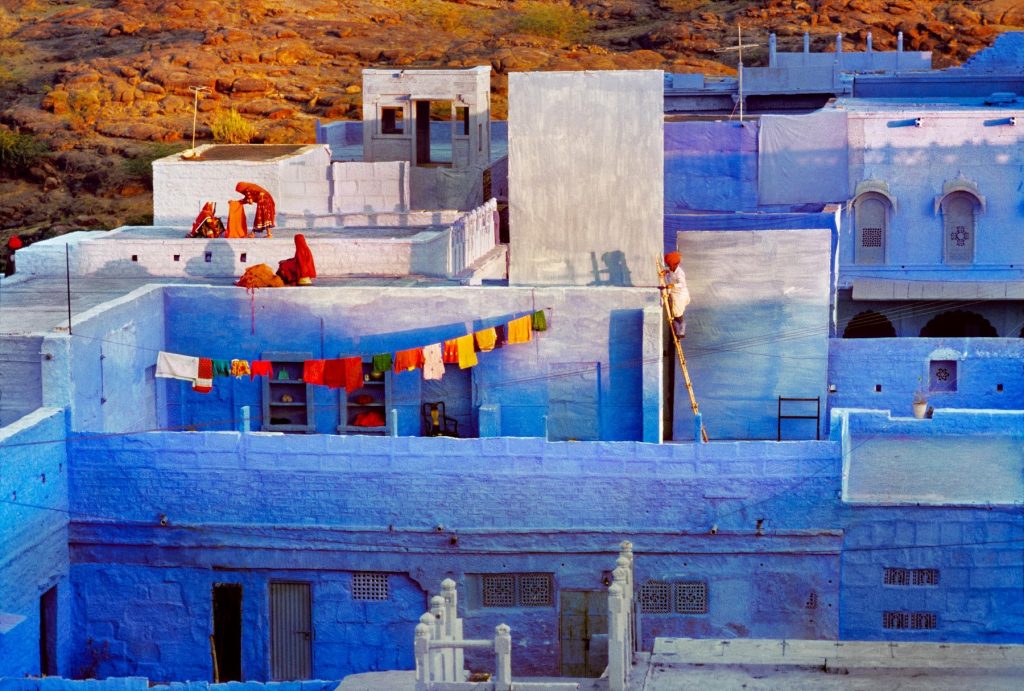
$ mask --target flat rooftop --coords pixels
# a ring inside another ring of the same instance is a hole
[[[267,161],[296,153],[309,145],[305,144],[291,145],[241,145],[214,145],[207,148],[199,148],[200,154],[197,158],[186,159],[179,156],[180,160],[201,162],[208,161]]]

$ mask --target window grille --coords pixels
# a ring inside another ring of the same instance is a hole
[[[352,576],[352,599],[359,601],[384,601],[389,599],[389,582],[387,573],[375,572],[354,572]]]
[[[668,582],[649,580],[641,585],[639,594],[641,611],[642,613],[653,614],[667,614],[671,612],[671,586]]]
[[[869,248],[881,248],[883,239],[883,229],[875,227],[877,228],[862,228],[862,247]]]
[[[706,614],[708,610],[707,583],[703,581],[682,581],[674,584],[675,594],[675,612],[679,614]]]
[[[908,568],[885,568],[884,571],[883,583],[886,585],[905,586],[910,584]]]
[[[487,607],[515,607],[515,576],[511,574],[483,574],[482,579],[482,606]]]
[[[883,611],[883,629],[909,630],[928,630],[937,628],[937,614],[933,612]]]
[[[912,575],[912,581],[913,585],[924,586],[937,586],[939,583],[939,569],[924,568],[926,569],[914,569]]]
[[[519,605],[523,607],[548,607],[553,605],[552,584],[552,574],[536,573],[538,574],[518,574],[518,585]]]
[[[818,596],[816,591],[811,591],[805,604],[806,609],[817,609],[818,603]]]

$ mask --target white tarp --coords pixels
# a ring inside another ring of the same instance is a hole
[[[806,115],[761,115],[758,148],[758,192],[760,205],[823,203],[845,201],[849,196],[847,117],[844,111],[822,111]]]

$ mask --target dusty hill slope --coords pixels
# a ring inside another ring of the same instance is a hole
[[[525,70],[658,68],[680,72],[729,73],[712,50],[731,43],[738,21],[754,37],[777,32],[781,49],[796,49],[805,30],[813,33],[816,50],[830,45],[836,32],[843,31],[850,49],[860,49],[870,29],[877,49],[894,48],[896,31],[905,32],[907,49],[931,49],[939,66],[959,63],[1005,30],[1024,27],[1024,3],[1019,0],[643,0],[575,0],[571,3],[546,0],[263,0],[0,0],[0,240],[15,231],[38,238],[81,227],[107,227],[146,220],[150,205],[148,162],[184,145],[192,126],[190,85],[208,87],[200,102],[199,139],[210,142],[215,124],[228,128],[220,137],[238,134],[248,123],[254,142],[311,141],[313,120],[360,117],[360,69],[367,66],[456,67],[491,64],[494,116],[505,117],[507,72]],[[226,115],[234,108],[245,121],[232,126]]]

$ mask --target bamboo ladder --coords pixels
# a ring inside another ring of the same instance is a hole
[[[664,313],[667,321],[668,329],[674,344],[690,401],[691,408],[695,416],[699,415],[699,409],[688,370],[685,355],[679,339],[675,333],[669,301],[667,286],[662,273],[662,266],[660,260],[656,257],[655,262],[661,289],[659,291]],[[709,441],[706,429],[701,422],[701,436],[704,443]]]

